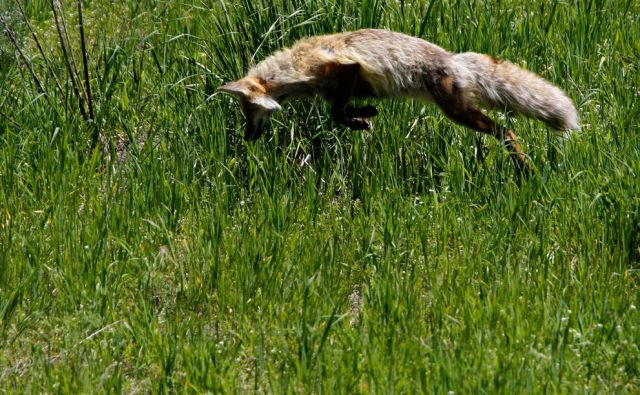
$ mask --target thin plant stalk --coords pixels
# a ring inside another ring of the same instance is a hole
[[[15,0],[18,6],[21,14],[32,36],[41,55],[45,61],[47,67],[51,76],[55,82],[57,87],[61,94],[64,100],[65,94],[63,90],[55,72],[54,71],[52,66],[42,47],[40,42],[27,17],[22,4],[19,0]]]
[[[81,46],[84,76],[85,90],[87,97],[87,101],[89,110],[90,118],[94,120],[94,113],[90,81],[88,61],[86,46],[84,27],[82,9],[82,1],[78,0],[77,4],[78,6],[79,28],[80,32]]]
[[[67,27],[66,20],[64,14],[64,10],[59,0],[55,0],[59,12],[60,20],[65,37],[71,61],[71,65],[76,78],[81,89],[81,92],[84,96],[85,101],[87,101],[87,93],[84,87],[81,82],[82,80],[79,73],[73,49]]]
[[[83,118],[86,122],[89,119],[84,106],[84,102],[83,97],[80,92],[77,84],[75,75],[72,68],[67,51],[66,47],[57,13],[55,9],[54,0],[50,0],[50,5],[56,26],[65,63],[68,72],[70,77],[72,86],[74,93],[78,100],[79,109]]]
[[[0,110],[0,115],[3,117],[14,126],[18,128],[20,127],[20,126],[17,121],[15,121],[12,117],[7,114],[6,114]]]
[[[23,62],[28,68],[31,75],[37,86],[40,93],[46,94],[44,87],[40,79],[35,72],[31,64],[31,63],[21,50],[14,35],[12,31],[7,24],[2,16],[0,14],[0,22],[4,26],[4,30],[5,34],[9,40],[16,49],[20,57]]]

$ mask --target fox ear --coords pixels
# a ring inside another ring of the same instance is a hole
[[[250,99],[250,102],[262,108],[267,111],[273,112],[282,109],[279,103],[271,97],[263,95],[261,95]]]
[[[238,98],[246,97],[249,93],[245,86],[242,82],[238,81],[233,81],[226,84],[222,85],[217,88],[218,91],[226,93]]]

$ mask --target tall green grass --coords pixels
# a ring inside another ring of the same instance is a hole
[[[638,392],[640,385],[640,290],[640,166],[639,113],[640,6],[634,1],[431,1],[165,1],[86,2],[84,12],[96,117],[86,123],[76,109],[46,0],[25,2],[26,11],[67,91],[57,91],[12,2],[6,2],[6,15],[48,92],[41,95],[6,40],[1,42],[0,91],[0,389],[7,392],[371,392],[506,393],[531,392]],[[242,119],[234,100],[214,93],[218,84],[242,76],[253,62],[303,36],[379,26],[423,37],[450,50],[485,52],[525,66],[564,88],[580,108],[583,131],[561,142],[542,123],[519,118],[510,121],[537,171],[530,180],[520,180],[501,144],[449,122],[434,108],[409,100],[380,103],[373,132],[350,132],[331,122],[326,104],[316,101],[290,103],[273,120],[265,138],[251,145],[242,141]],[[64,2],[71,38],[79,46],[75,2]],[[101,143],[92,148],[90,140],[97,130]]]

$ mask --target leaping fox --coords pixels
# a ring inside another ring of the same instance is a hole
[[[320,95],[331,103],[331,113],[334,120],[354,130],[371,129],[369,119],[379,113],[374,106],[355,107],[349,104],[352,98],[370,98],[411,97],[435,102],[450,119],[467,127],[503,140],[519,168],[529,170],[529,164],[517,141],[513,131],[498,124],[481,112],[479,108],[502,110],[521,114],[541,120],[559,131],[579,130],[578,114],[572,100],[561,90],[542,78],[507,61],[499,61],[490,56],[473,52],[451,53],[440,47],[424,40],[399,33],[384,30],[366,29],[358,31],[311,37],[300,40],[291,47],[276,52],[252,68],[246,77],[220,86],[217,90],[230,94],[239,99],[242,114],[246,119],[245,141],[260,138],[272,113],[281,108],[281,103],[293,97]]]

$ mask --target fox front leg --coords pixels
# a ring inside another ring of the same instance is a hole
[[[360,66],[357,62],[353,64],[337,64],[333,65],[333,78],[336,83],[335,90],[332,96],[332,116],[335,121],[348,127],[353,130],[371,130],[371,124],[367,118],[377,115],[378,111],[374,106],[355,107],[347,105],[353,96],[358,82]]]
[[[355,107],[350,105],[345,107],[345,112],[347,117],[354,118],[369,118],[378,115],[378,111],[376,107],[371,105],[368,105],[360,107]]]

